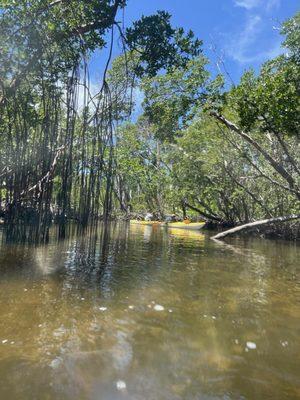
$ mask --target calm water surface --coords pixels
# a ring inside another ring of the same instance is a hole
[[[235,239],[223,244],[215,243],[200,233],[121,224],[111,226],[108,232],[100,228],[97,234],[71,235],[66,240],[57,242],[53,236],[50,244],[41,246],[8,244],[0,230],[0,400],[6,400],[86,400],[168,400],[266,399],[279,400],[300,398],[300,322],[299,289],[300,247],[290,243],[263,240]]]

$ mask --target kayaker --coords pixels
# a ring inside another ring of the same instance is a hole
[[[173,215],[166,215],[164,222],[167,223],[176,222],[177,219],[175,214],[171,214]]]
[[[147,213],[144,219],[146,221],[152,221],[153,219],[153,214],[151,213]]]

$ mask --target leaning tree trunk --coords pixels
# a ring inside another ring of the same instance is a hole
[[[267,219],[257,221],[249,223],[227,230],[216,235],[211,238],[212,239],[222,239],[228,236],[233,235],[242,231],[248,230],[255,227],[259,227],[263,225],[268,225],[266,224],[285,222],[297,219],[300,219],[300,214],[296,215],[292,215]]]
[[[255,148],[265,159],[281,177],[285,179],[288,184],[288,190],[296,196],[299,201],[300,199],[300,192],[299,188],[296,184],[295,180],[288,170],[280,163],[270,154],[255,140],[248,134],[242,130],[236,125],[234,123],[227,119],[222,115],[212,110],[210,111],[210,115],[222,123],[230,130],[236,133],[243,139]]]

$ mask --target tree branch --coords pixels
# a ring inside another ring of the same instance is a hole
[[[285,222],[293,220],[300,219],[300,215],[294,215],[285,216],[281,217],[277,217],[268,219],[261,220],[245,224],[225,231],[218,234],[212,237],[213,240],[217,240],[223,238],[227,236],[233,235],[239,232],[264,225],[268,224],[275,223]]]
[[[49,183],[51,179],[52,180],[54,172],[60,156],[64,150],[66,146],[60,146],[62,147],[58,148],[53,160],[53,161],[48,172],[33,186],[28,189],[21,192],[21,196],[23,196],[37,189],[41,192],[42,190],[42,185]]]
[[[191,205],[185,201],[183,203],[186,207],[191,209],[192,210],[197,212],[204,217],[210,220],[217,221],[217,222],[221,222],[222,220],[220,217],[214,216],[203,211]]]
[[[241,137],[250,144],[263,155],[263,156],[276,171],[279,174],[286,180],[289,186],[294,192],[300,201],[300,192],[295,184],[294,178],[288,173],[284,167],[280,164],[268,153],[261,147],[261,145],[246,133],[239,128],[232,122],[227,119],[223,116],[214,111],[210,111],[210,115],[219,121],[232,131],[237,133]]]

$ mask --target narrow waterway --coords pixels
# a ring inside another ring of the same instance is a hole
[[[71,233],[64,241],[57,241],[55,227],[51,233],[50,244],[38,246],[6,243],[4,231],[0,232],[0,400],[114,400],[121,399],[144,400],[202,400],[231,399],[280,400],[300,398],[300,246],[292,243],[257,239],[230,239],[225,244],[212,242],[207,234],[135,225],[117,224],[106,230],[100,227],[98,231],[81,234]]]

